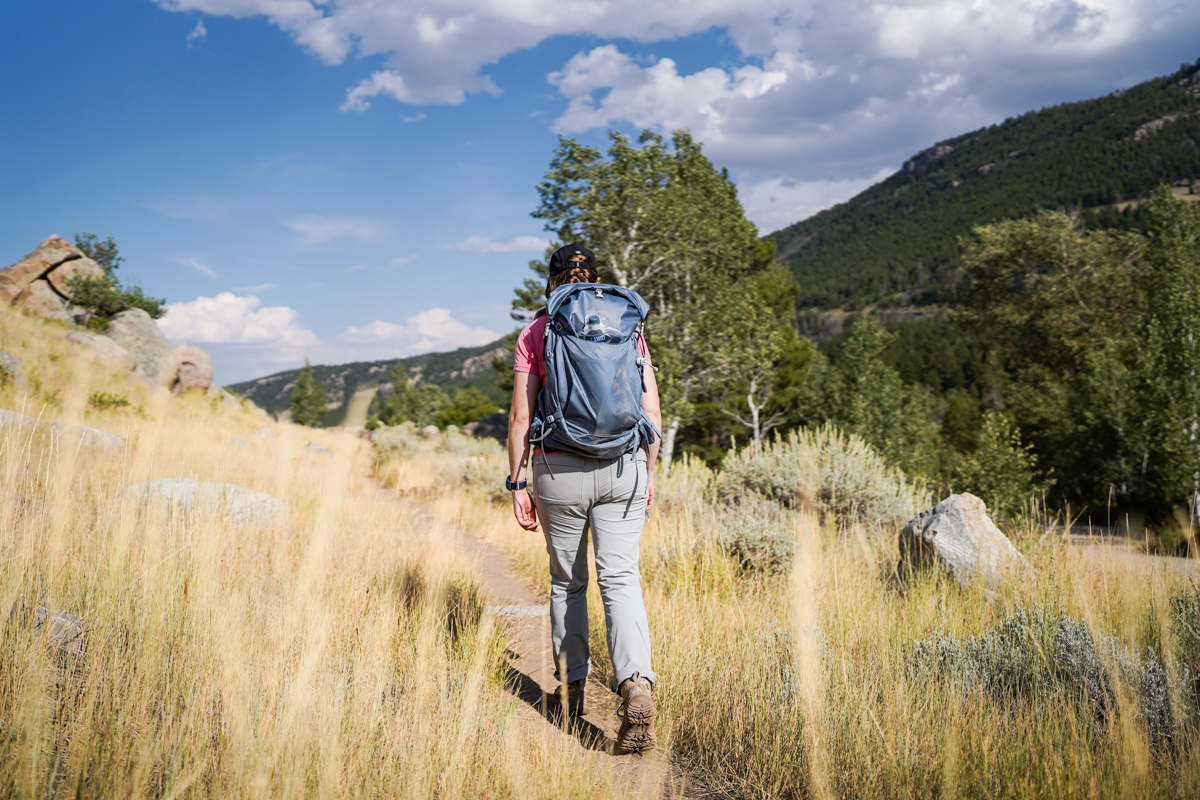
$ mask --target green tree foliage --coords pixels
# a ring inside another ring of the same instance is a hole
[[[84,232],[75,234],[75,245],[104,270],[105,275],[96,277],[78,276],[68,279],[68,288],[73,304],[86,310],[90,318],[99,320],[97,327],[103,327],[106,320],[125,310],[140,308],[156,320],[165,314],[165,298],[148,297],[140,286],[124,287],[114,274],[124,259],[119,253],[117,244],[111,235],[103,241],[94,234]]]
[[[392,387],[391,394],[378,395],[372,406],[373,417],[387,426],[394,426],[410,420],[419,427],[444,424],[439,422],[439,415],[451,405],[450,396],[436,384],[420,383],[410,387],[406,371],[402,362],[397,361],[393,366],[390,378]],[[471,389],[476,394],[483,395],[479,390]]]
[[[1154,426],[1152,436],[1163,452],[1163,458],[1169,465],[1162,477],[1167,485],[1165,501],[1188,507],[1193,519],[1200,508],[1200,207],[1177,199],[1167,187],[1162,187],[1151,203],[1150,243],[1146,258],[1150,274],[1150,301],[1145,318],[1144,333],[1149,350],[1147,383],[1157,413],[1149,423]]]
[[[910,388],[927,391],[933,419],[941,423],[933,478],[947,488],[972,490],[1011,513],[1045,486],[1049,503],[1101,524],[1144,512],[1151,527],[1179,525],[1194,505],[1200,454],[1193,432],[1200,429],[1200,356],[1191,334],[1200,323],[1200,206],[1182,201],[1165,187],[1145,207],[1149,237],[1132,231],[1087,231],[1076,220],[1055,211],[978,227],[971,239],[962,241],[962,279],[953,309],[896,327],[882,346],[863,334],[860,321],[849,334],[823,345],[825,355],[813,363],[802,406],[811,418],[833,420],[872,438],[891,404],[870,399],[894,393],[894,380],[870,364],[872,352]],[[930,460],[909,461],[907,468],[916,471]]]
[[[291,405],[292,421],[298,424],[316,428],[329,412],[327,396],[323,386],[316,383],[313,377],[312,367],[306,358],[305,366],[297,378],[291,394]]]
[[[1043,478],[1057,482],[1061,500],[1079,508],[1104,508],[1114,501],[1144,506],[1149,486],[1133,468],[1142,462],[1140,424],[1131,415],[1138,354],[1138,321],[1147,305],[1148,268],[1144,258],[1147,241],[1137,232],[1081,231],[1072,219],[1059,212],[1042,212],[1032,219],[1007,221],[977,228],[973,239],[963,242],[963,281],[957,299],[961,302],[959,320],[986,342],[994,408],[1004,408],[1035,456]]]
[[[865,316],[856,322],[835,365],[822,356],[814,362],[802,395],[802,406],[808,410],[810,423],[831,421],[846,431],[861,436],[892,464],[912,474],[931,476],[937,471],[937,427],[932,420],[933,410],[929,394],[923,387],[904,384],[897,370],[884,360],[883,355],[894,336],[872,316]]]
[[[448,394],[439,386],[427,383],[421,383],[411,389],[407,395],[406,418],[412,420],[419,428],[437,424],[438,415],[452,403]]]
[[[706,334],[712,344],[711,366],[713,379],[709,397],[721,413],[743,428],[754,445],[760,445],[769,432],[779,427],[790,427],[797,424],[796,407],[815,349],[809,341],[799,336],[791,323],[794,318],[794,297],[798,287],[781,266],[774,264],[761,272],[742,281],[742,293],[722,293],[707,309],[711,324]]]
[[[407,374],[402,362],[397,361],[393,366],[390,376],[392,390],[390,394],[382,397],[381,403],[382,407],[378,416],[379,421],[388,426],[395,426],[412,419],[412,406]]]
[[[476,422],[493,413],[500,410],[485,393],[472,387],[457,390],[452,403],[437,415],[437,425],[442,428],[452,425],[460,427],[470,422]]]
[[[745,295],[749,302],[762,302],[762,293],[740,283],[772,267],[774,251],[758,242],[756,228],[746,219],[733,184],[724,170],[716,170],[686,132],[675,132],[670,142],[646,130],[634,144],[618,133],[609,133],[610,147],[605,153],[569,139],[561,139],[545,178],[538,188],[541,201],[535,213],[562,244],[573,240],[587,245],[596,253],[601,279],[638,291],[652,306],[646,337],[659,372],[657,376],[664,410],[663,461],[670,464],[679,431],[700,415],[698,404],[712,402],[721,385],[738,379],[727,369],[713,363],[715,348],[724,329],[712,308],[738,309],[721,299],[727,295]],[[544,283],[532,278],[517,293],[513,309],[521,315],[543,304]],[[531,265],[540,278],[546,274],[543,262]]]
[[[944,141],[914,157],[900,171],[850,200],[771,235],[779,242],[780,259],[792,268],[802,288],[798,300],[802,306],[857,308],[945,302],[950,297],[960,261],[957,240],[979,224],[999,220],[1031,217],[1041,209],[1085,209],[1089,227],[1143,227],[1149,220],[1145,206],[1118,211],[1113,204],[1149,196],[1159,184],[1200,178],[1200,104],[1193,86],[1185,83],[1200,67],[1200,61],[1177,72],[1101,98],[1042,109]],[[1154,131],[1142,127],[1156,120],[1164,123]]]
[[[500,391],[510,395],[515,386],[515,380],[513,366],[504,357],[498,356],[493,356],[491,363],[491,367],[498,374],[497,387]]]
[[[1049,481],[1039,482],[1035,479],[1037,459],[1028,446],[1022,445],[1019,432],[1002,414],[992,411],[984,415],[973,452],[964,460],[955,478],[956,490],[970,492],[984,500],[991,514],[1001,516],[1011,516],[1021,512],[1034,499],[1039,497],[1049,486]]]
[[[111,234],[104,240],[100,240],[96,234],[85,232],[76,232],[75,237],[75,245],[82,251],[84,255],[97,263],[103,270],[106,276],[112,276],[124,259],[119,253],[117,243]]]

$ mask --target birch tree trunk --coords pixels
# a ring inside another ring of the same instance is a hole
[[[674,415],[669,418],[666,429],[663,433],[662,445],[659,452],[660,468],[663,475],[668,474],[673,457],[676,438],[680,424],[680,416]]]

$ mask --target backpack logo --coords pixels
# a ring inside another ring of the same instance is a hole
[[[530,442],[540,444],[544,450],[561,450],[591,457],[612,459],[657,440],[659,433],[640,407],[645,387],[643,371],[649,362],[638,353],[642,324],[650,308],[643,298],[632,290],[601,284],[567,284],[552,291],[546,310],[548,316],[543,355],[547,373],[530,431]]]

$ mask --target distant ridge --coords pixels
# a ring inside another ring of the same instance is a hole
[[[977,225],[1028,215],[1043,208],[1083,211],[1087,226],[1137,226],[1136,202],[1162,183],[1177,184],[1177,194],[1200,201],[1200,188],[1191,188],[1200,178],[1200,65],[1199,61],[1172,74],[1096,99],[1044,108],[937,144],[908,160],[900,171],[848,201],[774,233],[780,259],[792,268],[801,286],[798,302],[802,307],[855,309],[870,304],[897,307],[941,303],[954,283],[958,258],[957,240]]]
[[[405,358],[332,365],[313,365],[314,379],[326,387],[330,402],[330,413],[323,423],[326,428],[346,424],[347,411],[355,394],[374,393],[381,385],[390,383],[390,374],[397,360],[403,363],[410,381],[434,383],[453,393],[453,389],[470,386],[483,390],[503,407],[507,407],[510,399],[496,388],[498,376],[490,364],[494,355],[502,355],[511,363],[511,337],[505,337],[486,345],[459,349],[449,352],[424,354]],[[301,369],[297,368],[228,386],[229,390],[249,399],[273,415],[278,416],[290,408],[292,386]]]

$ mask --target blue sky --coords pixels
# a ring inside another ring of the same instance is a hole
[[[690,128],[715,162],[733,172],[749,215],[766,233],[856,193],[935,141],[1043,105],[1092,97],[1169,71],[1200,56],[1200,11],[1195,0],[860,1],[820,4],[758,0],[696,0],[690,3],[560,0],[40,0],[9,7],[0,34],[0,263],[13,263],[51,233],[115,235],[127,260],[121,274],[174,304],[161,325],[173,341],[194,343],[213,352],[219,382],[233,382],[297,365],[390,357],[484,342],[511,329],[508,298],[544,245],[535,190],[560,133],[600,144],[607,129]]]

